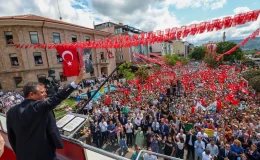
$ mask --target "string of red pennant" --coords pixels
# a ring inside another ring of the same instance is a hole
[[[258,36],[260,32],[260,28],[259,28],[251,34],[241,42],[228,51],[223,54],[218,55],[217,59],[215,60],[219,61],[224,55],[228,55],[235,51],[239,46],[243,46],[250,40],[252,40],[256,38],[256,36]]]
[[[210,32],[220,30],[224,28],[228,28],[244,24],[248,22],[256,21],[260,13],[260,10],[256,10],[243,13],[237,14],[232,17],[228,16],[221,19],[215,19],[211,21],[203,22],[196,24],[192,24],[188,26],[182,26],[179,28],[175,27],[170,29],[170,28],[163,30],[158,30],[155,32],[151,31],[146,33],[144,32],[139,35],[135,34],[131,36],[129,35],[120,35],[112,38],[108,38],[83,42],[66,43],[58,44],[14,44],[18,48],[44,48],[51,49],[62,46],[63,47],[68,48],[120,48],[122,47],[127,48],[133,46],[152,44],[157,42],[161,42],[169,40],[174,40],[175,38],[179,39],[187,37],[188,35],[192,35],[201,34],[205,32]]]

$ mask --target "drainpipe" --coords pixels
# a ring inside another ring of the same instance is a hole
[[[45,23],[45,21],[44,19],[42,26],[41,26],[43,38],[43,43],[46,44],[45,42],[45,38],[43,30],[43,27]],[[49,62],[47,53],[47,49],[46,48],[48,47],[45,47],[46,59],[47,63],[47,67],[49,70]]]

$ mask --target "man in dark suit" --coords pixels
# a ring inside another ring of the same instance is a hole
[[[164,139],[165,135],[167,137],[169,132],[169,128],[167,124],[165,124],[162,120],[160,127],[160,132],[162,136],[161,138]]]
[[[156,113],[157,121],[160,122],[162,117],[163,118],[164,118],[162,112],[161,114],[161,110],[159,108],[157,115]]]
[[[127,119],[124,115],[124,114],[121,115],[123,116],[119,118],[120,123],[121,123],[124,127],[127,122]]]
[[[245,150],[251,146],[252,142],[249,138],[249,134],[248,133],[244,133],[244,135],[239,137],[238,139],[242,144],[243,149]]]
[[[225,148],[221,148],[219,151],[218,160],[236,160],[236,153],[234,153],[234,152],[230,150],[230,146],[227,142],[227,144],[225,144]]]
[[[190,129],[186,137],[185,145],[187,148],[188,153],[187,154],[187,159],[189,159],[190,154],[192,155],[192,159],[195,159],[194,145],[196,140],[197,140],[196,135],[193,134],[193,129]]]
[[[62,149],[63,146],[60,134],[56,125],[56,121],[52,110],[70,95],[74,90],[85,75],[85,71],[86,70],[82,69],[77,79],[66,87],[50,98],[46,99],[47,95],[44,85],[38,82],[30,82],[25,85],[23,89],[25,100],[21,103],[13,107],[8,111],[7,116],[7,125],[8,135],[9,141],[15,153],[18,160],[56,160],[56,148]]]

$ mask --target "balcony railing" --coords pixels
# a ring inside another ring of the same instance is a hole
[[[100,59],[100,63],[103,64],[108,64],[109,63],[109,59]]]

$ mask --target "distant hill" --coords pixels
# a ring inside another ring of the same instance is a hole
[[[251,50],[256,49],[260,50],[260,37],[256,37],[254,40],[250,40],[244,45],[246,46],[241,47],[243,51],[244,50]],[[244,40],[229,40],[230,42],[234,42],[238,44],[239,43],[243,41]]]

